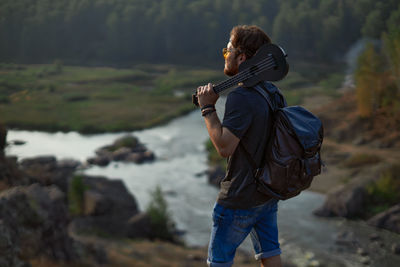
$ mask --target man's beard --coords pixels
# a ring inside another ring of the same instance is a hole
[[[225,69],[224,67],[224,73],[228,76],[233,76],[237,74],[239,70],[238,69],[238,65],[234,59],[233,57],[231,61],[230,59],[230,62],[227,62],[226,67]]]

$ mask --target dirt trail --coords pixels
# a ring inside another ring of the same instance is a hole
[[[394,163],[400,163],[400,149],[396,148],[378,148],[372,147],[368,145],[354,145],[350,143],[339,143],[329,138],[325,138],[323,144],[324,145],[334,147],[335,150],[339,152],[353,154],[362,154],[375,155],[381,158],[383,162]]]

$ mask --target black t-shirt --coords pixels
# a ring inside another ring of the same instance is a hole
[[[250,154],[257,164],[260,164],[272,129],[272,113],[265,99],[253,88],[248,88],[238,87],[229,93],[225,105],[225,112],[222,126],[228,128],[233,134],[239,138],[241,143]],[[239,209],[244,209],[263,204],[271,198],[256,191],[256,185],[251,164],[245,155],[242,147],[238,145],[233,155],[228,158],[228,165],[226,175],[221,184],[221,189],[218,196],[217,202],[222,205],[228,208]],[[286,105],[285,100],[277,88],[272,83],[264,82],[266,88],[270,94],[272,102],[281,107]]]

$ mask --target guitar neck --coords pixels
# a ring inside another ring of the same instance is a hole
[[[218,94],[223,91],[237,85],[247,79],[251,76],[247,70],[245,70],[218,84],[213,87],[214,92]]]
[[[264,71],[268,70],[274,67],[275,67],[275,62],[270,54],[268,57],[254,65],[242,71],[228,79],[214,86],[214,92],[218,94],[223,91],[234,86],[236,86],[240,83],[245,81],[250,78],[258,75]]]

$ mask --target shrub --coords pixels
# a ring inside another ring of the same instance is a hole
[[[175,227],[168,209],[167,203],[162,193],[160,186],[157,186],[154,191],[151,192],[151,196],[152,198],[148,206],[146,211],[149,216],[152,230],[152,238],[166,240],[170,241],[174,241],[174,237],[173,232]]]
[[[111,150],[118,150],[119,148],[126,147],[133,148],[138,145],[139,141],[138,140],[135,136],[129,135],[127,135],[117,140]]]
[[[400,164],[396,164],[387,169],[383,172],[378,180],[374,182],[367,186],[368,198],[368,210],[371,215],[381,212],[390,207],[394,205],[400,201]]]
[[[84,192],[89,188],[84,184],[83,180],[83,176],[77,175],[72,178],[72,179],[69,185],[68,196],[69,211],[71,215],[82,215],[84,210]]]

